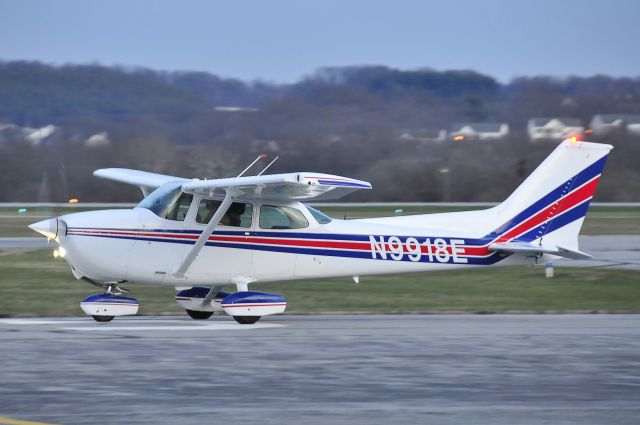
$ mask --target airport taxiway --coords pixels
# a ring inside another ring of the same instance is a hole
[[[442,424],[637,424],[640,416],[640,315],[465,315],[417,316],[279,316],[266,318],[253,326],[238,325],[227,317],[216,316],[208,321],[194,321],[186,317],[123,317],[102,325],[87,318],[0,319],[0,416],[58,424],[200,424],[204,423],[325,424],[437,423]]]

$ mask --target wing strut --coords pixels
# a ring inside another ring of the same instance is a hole
[[[186,272],[197,257],[200,251],[204,246],[208,239],[211,235],[234,200],[237,195],[237,192],[231,189],[227,189],[225,197],[221,204],[216,211],[205,228],[202,233],[181,264],[172,275],[176,278],[184,278]]]

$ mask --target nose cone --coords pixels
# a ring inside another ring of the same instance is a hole
[[[55,217],[51,219],[47,219],[27,226],[34,231],[50,239],[55,239],[57,235],[58,229],[58,221]]]

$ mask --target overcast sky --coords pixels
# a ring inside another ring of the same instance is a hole
[[[54,63],[92,63],[139,66],[167,70],[199,70],[246,80],[260,79],[279,82],[292,82],[322,66],[380,64],[406,69],[429,67],[437,69],[474,69],[505,81],[519,75],[590,75],[601,73],[617,76],[640,76],[640,1],[636,0],[481,0],[470,1],[382,0],[354,1],[343,0],[225,1],[58,0],[54,1],[0,0],[0,60],[28,59]]]

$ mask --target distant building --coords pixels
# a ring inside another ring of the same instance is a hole
[[[258,108],[254,108],[235,106],[217,106],[213,109],[217,112],[228,112],[235,113],[252,112],[256,112],[260,110]]]
[[[640,135],[640,115],[622,114],[600,114],[593,117],[590,124],[591,129],[594,135],[598,135],[600,136],[613,134],[621,132],[626,132],[633,135]]]
[[[57,130],[57,127],[53,125],[47,125],[40,128],[33,128],[25,127],[22,129],[24,136],[24,140],[35,146],[42,144],[46,140],[51,138]]]
[[[11,143],[22,142],[26,142],[34,146],[37,146],[46,143],[52,143],[54,138],[59,132],[59,128],[53,125],[47,125],[40,128],[22,127],[9,123],[0,124],[0,143],[13,142]]]
[[[88,147],[95,147],[108,146],[111,142],[106,131],[92,135],[89,138],[85,140],[85,145]]]
[[[572,135],[582,135],[584,132],[584,127],[579,119],[573,118],[532,118],[528,121],[527,130],[531,142],[535,142],[545,140],[555,140],[553,141],[563,140]]]
[[[442,129],[439,130],[435,129],[419,128],[421,129],[405,129],[399,130],[395,140],[402,141],[409,141],[429,143],[440,143],[446,141],[447,135],[446,130]]]
[[[509,133],[509,126],[505,123],[456,123],[451,128],[449,136],[452,140],[462,140],[466,139],[481,140],[496,140],[506,137]]]
[[[8,123],[6,124],[0,124],[0,143],[16,141],[17,140],[24,140],[24,133],[21,127],[13,124]]]

